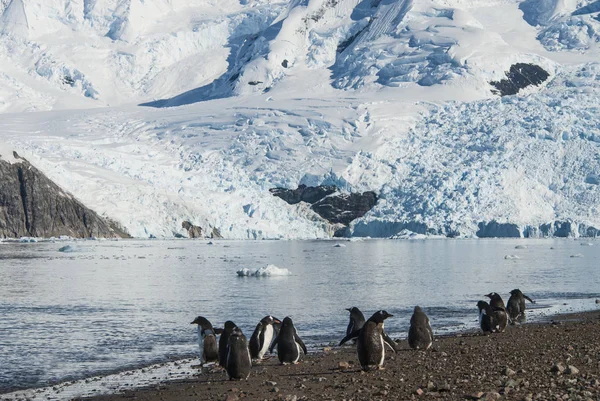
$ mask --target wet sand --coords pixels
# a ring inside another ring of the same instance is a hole
[[[467,333],[437,338],[429,351],[416,351],[409,349],[406,341],[398,341],[396,353],[387,352],[383,371],[362,372],[359,368],[354,346],[333,347],[305,356],[298,365],[280,366],[276,356],[254,367],[248,381],[228,381],[224,370],[207,368],[194,379],[129,391],[121,394],[99,396],[85,399],[91,401],[120,401],[131,400],[154,401],[209,400],[397,400],[424,399],[455,400],[475,399],[538,400],[600,400],[600,311],[558,316],[548,322],[509,326],[505,333],[487,335]]]

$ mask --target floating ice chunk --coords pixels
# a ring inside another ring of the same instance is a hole
[[[579,253],[572,255],[569,257],[574,258],[582,258],[584,257],[583,254]]]
[[[338,243],[338,244],[333,245],[333,247],[339,248],[344,247],[346,247],[346,245]]]
[[[271,264],[270,264],[265,267],[262,267],[253,272],[247,268],[243,268],[237,271],[238,276],[243,277],[247,277],[249,276],[256,277],[285,276],[291,275],[291,272],[285,268],[281,268]]]
[[[21,237],[19,240],[19,242],[24,243],[36,243],[39,241],[35,238],[31,237]]]
[[[595,244],[591,243],[582,243],[579,245],[584,246],[592,246]]]
[[[503,258],[509,260],[513,260],[520,259],[520,257],[516,255],[507,255]]]
[[[288,269],[284,268],[280,268],[274,265],[270,264],[265,267],[261,267],[255,272],[255,276],[259,277],[274,276],[284,276],[291,275],[291,273]]]
[[[66,245],[60,248],[59,247],[59,252],[63,252],[68,253],[76,251],[76,248],[70,245]]]
[[[515,249],[526,249],[528,248],[527,245],[519,245],[515,246]]]

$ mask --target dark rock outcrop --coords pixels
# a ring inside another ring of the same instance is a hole
[[[342,194],[338,195],[325,197],[312,205],[311,209],[331,223],[337,223],[347,225],[355,219],[363,216],[377,203],[377,196],[373,191],[368,191],[363,193]]]
[[[0,237],[17,238],[25,236],[40,237],[53,237],[62,235],[81,238],[96,237],[114,238],[128,236],[127,234],[88,208],[49,179],[27,161],[14,152],[14,157],[18,160],[13,163],[0,159]]]
[[[308,187],[302,184],[295,190],[283,188],[274,188],[269,190],[273,195],[281,198],[289,204],[296,204],[302,201],[308,203],[312,204],[337,191],[337,187],[333,186],[326,186]]]
[[[218,228],[209,226],[209,229],[212,228],[210,231],[210,235],[204,235],[204,230],[199,226],[193,224],[189,221],[182,221],[182,228],[188,231],[188,238],[207,238],[205,237],[214,238],[223,238]]]
[[[186,230],[187,230],[189,239],[190,238],[203,238],[203,234],[202,229],[200,226],[193,225],[190,221],[186,221],[182,222],[182,228]]]
[[[499,81],[493,81],[489,83],[496,88],[495,93],[504,96],[517,94],[519,90],[532,85],[539,85],[548,79],[549,73],[537,65],[524,63],[518,63],[511,66],[509,71],[506,74],[507,78]]]
[[[335,194],[339,189],[335,186],[323,186],[309,187],[301,185],[296,189],[274,188],[269,191],[274,195],[281,198],[289,204],[296,204],[300,202],[305,202],[311,204],[311,209],[331,223],[347,225],[355,219],[361,217],[369,211],[377,203],[377,196],[375,192],[369,191],[362,193],[340,194]]]

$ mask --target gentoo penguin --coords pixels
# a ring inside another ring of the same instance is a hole
[[[226,364],[225,369],[230,380],[239,380],[248,378],[252,366],[249,348],[247,340],[241,329],[234,327],[231,332],[228,341]]]
[[[270,352],[272,353],[274,347],[277,346],[278,357],[281,364],[286,364],[291,363],[296,364],[300,357],[301,349],[306,354],[307,350],[305,345],[298,335],[291,318],[289,317],[285,317],[282,323],[279,333],[271,345]]]
[[[413,314],[410,321],[410,327],[408,335],[408,342],[410,347],[414,349],[420,349],[425,350],[429,349],[433,341],[433,333],[430,324],[429,319],[419,306],[415,306]]]
[[[353,338],[357,338],[357,352],[359,361],[362,369],[366,371],[374,368],[381,369],[385,359],[385,344],[387,343],[395,353],[395,344],[384,331],[384,320],[393,316],[384,310],[380,310],[372,315],[365,323],[362,328],[354,331],[348,335],[340,342],[340,346],[346,342]]]
[[[523,318],[524,318],[525,306],[525,299],[532,303],[536,303],[530,298],[524,294],[518,289],[513,289],[515,290],[510,291],[511,296],[510,297],[507,304],[507,312],[509,317],[513,323]]]
[[[486,296],[490,298],[490,305],[492,309],[496,325],[496,332],[504,332],[506,328],[508,321],[508,317],[504,303],[500,295],[494,292],[487,294]]]
[[[219,360],[217,343],[215,330],[210,322],[205,318],[201,316],[197,316],[191,324],[197,324],[198,332],[198,340],[200,351],[200,359],[201,365],[207,362],[215,362]]]
[[[365,322],[365,318],[362,312],[356,307],[355,307],[345,309],[350,312],[350,318],[348,326],[346,331],[346,335],[350,334],[354,331],[362,328]]]
[[[493,312],[491,306],[487,302],[483,301],[479,301],[477,304],[479,311],[479,323],[481,330],[485,333],[491,333],[495,331],[496,324]]]
[[[227,350],[229,338],[233,330],[236,326],[234,322],[230,321],[225,321],[224,328],[220,336],[219,341],[219,363],[221,367],[226,367],[227,354],[228,350]]]
[[[249,345],[250,353],[253,360],[258,360],[263,359],[264,356],[276,335],[274,326],[274,322],[279,324],[282,322],[270,315],[265,317],[257,324],[256,328],[251,337]]]

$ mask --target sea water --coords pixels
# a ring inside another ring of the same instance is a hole
[[[344,337],[348,319],[347,307],[358,306],[367,317],[383,308],[395,316],[386,320],[386,329],[392,338],[405,338],[414,305],[420,305],[430,318],[434,333],[439,334],[477,328],[477,302],[490,292],[498,292],[507,302],[510,290],[518,288],[538,302],[534,305],[528,303],[530,321],[552,313],[597,309],[595,299],[600,298],[600,241],[566,239],[545,240],[429,240],[292,241],[160,240],[1,242],[0,247],[0,395],[0,399],[14,399],[6,393],[21,389],[38,388],[197,355],[196,328],[189,323],[198,315],[206,317],[217,327],[232,319],[249,338],[260,318],[270,314],[280,318],[291,316],[300,335],[309,348],[336,343]],[[244,268],[254,272],[269,265],[287,270],[289,274],[254,277],[241,277],[236,273]],[[147,369],[158,380],[161,374]],[[183,375],[191,373],[187,366]]]

